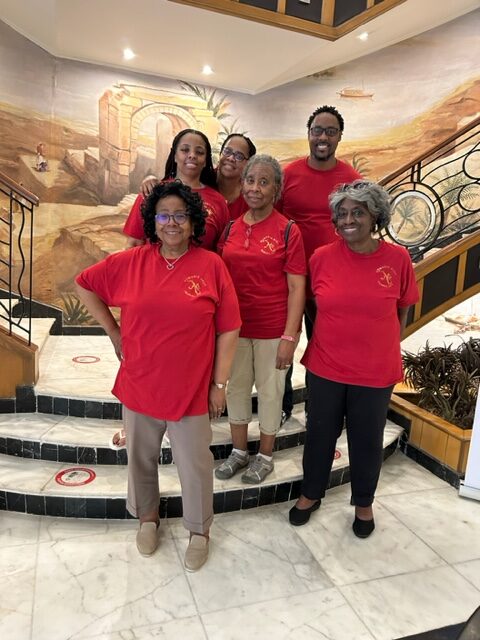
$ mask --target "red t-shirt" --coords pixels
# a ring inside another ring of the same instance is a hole
[[[229,211],[230,219],[234,220],[238,218],[247,211],[248,211],[249,207],[244,199],[241,193],[235,200],[227,204]]]
[[[305,367],[318,376],[340,383],[373,387],[389,387],[402,379],[402,370],[400,346],[400,325],[397,313],[398,308],[407,307],[417,302],[419,297],[412,262],[406,249],[381,241],[376,251],[370,254],[361,254],[351,251],[342,239],[316,250],[310,261],[311,282],[318,310],[312,336],[302,360]]]
[[[202,188],[191,190],[200,195],[208,215],[206,222],[205,234],[202,238],[202,248],[214,250],[219,239],[226,225],[230,219],[230,216],[225,199],[216,191],[210,187],[206,186]],[[143,195],[139,194],[136,199],[133,205],[123,229],[123,233],[128,236],[138,239],[144,239],[144,235],[143,220],[141,212],[141,207],[144,201]]]
[[[281,199],[276,206],[286,217],[296,221],[302,234],[307,260],[311,257],[316,248],[335,241],[336,237],[331,219],[331,213],[328,202],[328,198],[330,194],[338,184],[351,182],[356,179],[362,178],[360,174],[345,162],[338,160],[334,168],[325,171],[312,169],[308,164],[307,158],[302,158],[289,164],[284,170],[284,186]]]
[[[253,225],[245,224],[243,217],[236,220],[232,225],[226,242],[220,241],[219,250],[231,274],[239,301],[242,321],[240,337],[264,339],[278,338],[284,333],[287,316],[288,287],[286,274],[305,275],[307,270],[301,234],[296,224],[291,226],[286,250],[285,246],[285,229],[289,221],[274,209],[267,218]]]
[[[241,323],[237,299],[230,276],[219,256],[209,251],[193,247],[169,270],[156,244],[147,244],[114,254],[83,271],[76,279],[79,285],[94,292],[109,306],[121,307],[122,359],[112,393],[131,410],[160,419],[177,421],[184,416],[204,414],[208,412],[208,394],[212,373],[216,334],[238,329]]]

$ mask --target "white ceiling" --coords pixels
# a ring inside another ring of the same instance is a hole
[[[480,0],[409,0],[376,18],[363,27],[333,42],[293,32],[162,0],[20,0],[0,0],[0,19],[56,57],[112,66],[255,94],[373,52],[437,26],[480,7]],[[137,55],[131,62],[124,62],[121,51],[129,46]],[[200,73],[204,64],[210,64],[216,73],[207,77]],[[370,34],[368,41],[363,43],[356,36],[366,29]]]

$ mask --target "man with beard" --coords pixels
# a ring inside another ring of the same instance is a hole
[[[291,162],[284,170],[284,186],[281,199],[275,207],[287,217],[296,222],[302,234],[307,262],[318,247],[333,242],[336,238],[334,226],[331,219],[328,197],[338,184],[351,182],[362,177],[355,169],[348,164],[336,158],[335,154],[344,129],[344,119],[334,106],[324,105],[316,109],[308,119],[307,127],[310,156]],[[305,318],[307,337],[310,339],[316,310],[310,287],[308,285]],[[287,377],[283,408],[282,424],[289,418],[293,407],[291,380],[292,367]]]

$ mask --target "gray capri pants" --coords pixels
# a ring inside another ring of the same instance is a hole
[[[208,414],[197,416],[186,416],[177,422],[161,420],[135,412],[123,406],[124,422],[127,434],[128,470],[128,485],[127,508],[132,515],[139,518],[144,514],[159,507],[160,498],[158,473],[162,439],[167,430],[171,446],[173,459],[177,469],[182,489],[183,521],[185,528],[194,533],[203,534],[207,532],[213,520],[213,456],[210,450],[212,432]]]

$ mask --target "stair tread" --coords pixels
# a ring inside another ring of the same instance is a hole
[[[111,392],[118,367],[118,362],[108,336],[99,336],[83,335],[81,336],[50,336],[43,350],[40,360],[40,372],[39,379],[35,387],[36,396],[42,395],[108,402],[118,402]],[[305,387],[305,368],[300,364],[299,359],[303,354],[306,344],[306,338],[302,339],[296,353],[295,364],[292,379],[293,389]],[[84,362],[77,359],[85,360],[85,356],[90,356]]]
[[[91,498],[126,498],[127,467],[100,465],[91,466],[96,475],[92,483],[76,487],[63,486],[57,483],[55,477],[61,470],[70,469],[89,468],[89,465],[82,465],[26,459],[0,454],[0,491],[48,496]],[[302,477],[302,445],[274,453],[275,469],[261,485],[248,485],[241,483],[240,474],[229,480],[221,481],[214,478],[214,492],[232,491],[272,485],[297,480]],[[159,467],[160,487],[161,496],[173,496],[180,495],[180,485],[174,464]],[[337,448],[340,452],[340,457],[334,461],[333,470],[348,466],[348,456],[345,432],[337,442]],[[396,440],[404,430],[398,426],[388,421],[385,431],[384,440],[384,448]],[[215,465],[220,465],[220,460]]]
[[[88,447],[108,447],[108,442],[111,436],[122,427],[122,422],[117,420],[85,418],[79,418],[50,414],[32,413],[0,414],[0,437],[11,438],[49,443],[67,446]],[[298,404],[294,409],[292,416],[282,427],[278,434],[283,436],[303,431],[305,427],[305,412]],[[227,417],[212,422],[213,435],[212,444],[227,444],[231,443],[229,424]],[[258,440],[259,434],[259,425],[258,420],[253,420],[249,427],[249,440]],[[164,440],[164,446],[168,446],[168,435]]]

